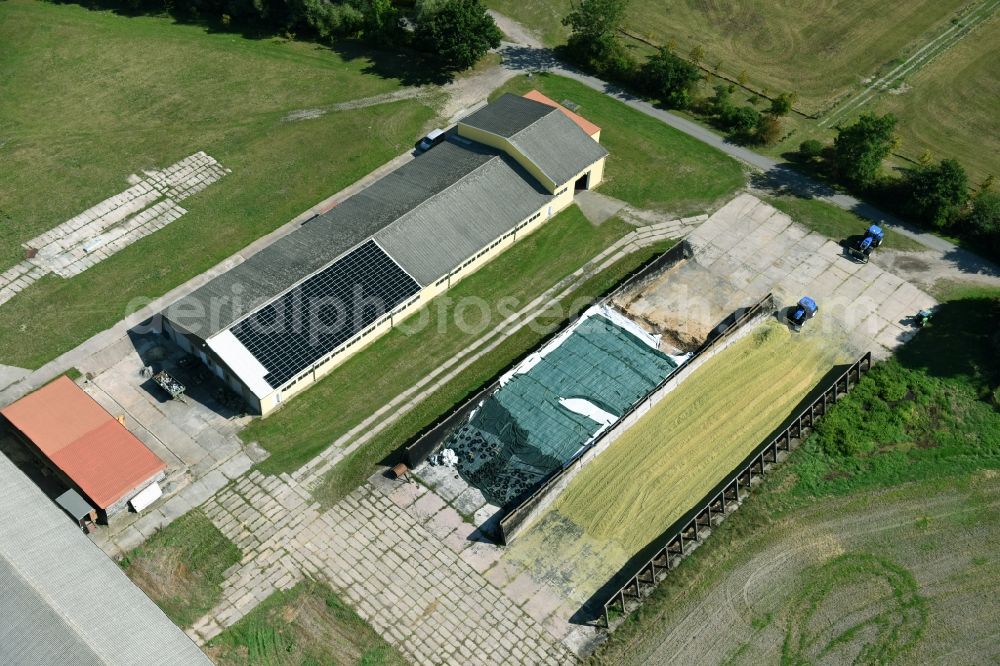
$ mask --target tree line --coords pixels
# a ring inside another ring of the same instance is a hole
[[[898,144],[897,119],[891,115],[862,114],[851,126],[839,128],[831,146],[816,140],[805,141],[798,147],[801,164],[863,195],[871,197],[904,217],[933,229],[971,240],[980,248],[1000,258],[1000,194],[994,191],[992,177],[972,188],[964,168],[953,158],[936,162],[926,154],[915,167],[901,171],[901,175],[887,174],[881,166]],[[617,37],[623,25],[629,0],[579,0],[562,22],[572,31],[562,52],[570,60],[588,71],[636,90],[670,108],[691,111],[723,131],[737,144],[773,145],[783,137],[781,119],[793,110],[795,93],[781,93],[766,102],[755,96],[746,104],[739,105],[733,100],[734,85],[715,85],[712,96],[698,96],[698,87],[704,77],[697,64],[705,55],[697,46],[686,59],[664,46],[641,63]]]
[[[418,0],[409,2],[388,0],[89,0],[89,2],[133,13],[163,13],[189,20],[196,20],[231,29],[246,29],[294,38],[304,38],[328,43],[341,38],[358,39],[379,47],[407,48],[427,54],[442,70],[455,71],[471,67],[490,49],[499,47],[502,34],[480,0]]]

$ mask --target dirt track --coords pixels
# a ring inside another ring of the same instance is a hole
[[[778,663],[785,660],[835,664],[872,661],[874,645],[885,661],[904,663],[990,663],[1000,651],[1000,613],[993,597],[1000,586],[998,563],[1000,484],[995,475],[982,474],[971,491],[908,486],[901,490],[838,498],[790,516],[755,537],[737,542],[725,551],[714,548],[700,576],[664,615],[644,621],[645,632],[613,657],[615,663],[650,664]],[[802,601],[826,583],[831,591],[807,610]],[[906,579],[916,582],[911,590],[906,590]]]

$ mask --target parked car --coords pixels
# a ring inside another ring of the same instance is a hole
[[[418,142],[417,148],[420,152],[424,152],[444,141],[446,138],[446,134],[444,130],[440,129],[434,129]]]

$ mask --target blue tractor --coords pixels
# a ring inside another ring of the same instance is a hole
[[[796,331],[801,330],[803,324],[814,316],[819,309],[813,298],[806,296],[799,301],[797,305],[789,309],[787,316],[790,325]]]
[[[880,246],[884,239],[884,231],[878,225],[872,224],[866,231],[864,235],[854,243],[848,244],[848,252],[850,257],[862,263],[867,263],[870,255],[872,251]]]

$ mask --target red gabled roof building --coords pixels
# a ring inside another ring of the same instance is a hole
[[[123,509],[130,498],[163,476],[166,466],[151,450],[69,378],[64,376],[4,408],[0,412],[25,442],[32,447],[95,507],[108,516]]]

